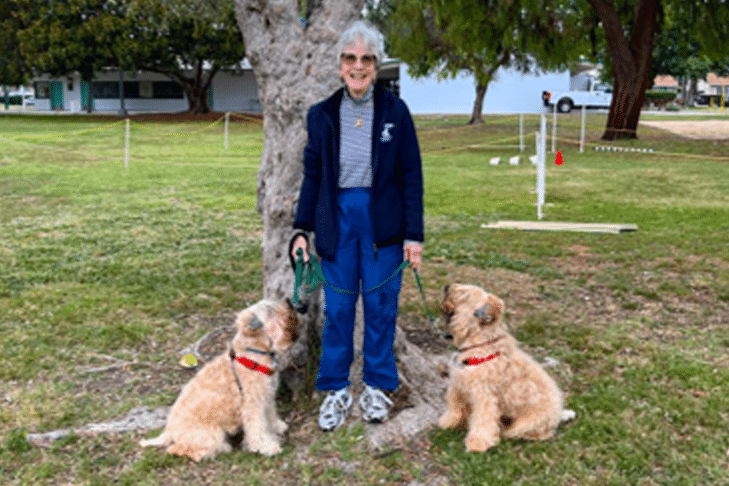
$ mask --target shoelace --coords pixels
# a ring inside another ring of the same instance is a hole
[[[352,398],[347,388],[328,395],[323,402],[320,408],[319,426],[324,430],[331,430],[337,427],[342,422],[345,415],[352,402]]]
[[[335,393],[328,395],[323,402],[320,408],[320,412],[325,412],[329,414],[346,411],[351,405],[352,398],[346,388]]]
[[[385,417],[393,403],[381,390],[367,386],[365,392],[362,396],[361,401],[362,408],[365,408],[365,419],[381,419]]]

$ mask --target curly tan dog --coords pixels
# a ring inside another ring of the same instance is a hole
[[[445,287],[445,298],[441,307],[448,331],[459,351],[450,370],[450,382],[447,394],[447,409],[438,422],[441,428],[456,427],[468,419],[468,432],[464,443],[468,451],[485,451],[499,443],[501,437],[540,440],[552,438],[561,420],[570,418],[571,411],[563,411],[562,395],[553,379],[529,356],[519,349],[517,342],[506,330],[501,319],[504,307],[503,300],[475,286],[458,284]]]
[[[277,416],[275,399],[279,378],[275,368],[274,354],[286,351],[298,337],[299,319],[290,301],[280,303],[268,300],[263,300],[239,313],[236,320],[237,332],[231,344],[230,352],[218,356],[203,367],[199,372],[182,390],[171,410],[163,433],[157,438],[140,441],[141,446],[167,446],[167,452],[191,458],[196,461],[215,457],[218,453],[231,451],[232,447],[227,438],[243,430],[246,450],[272,456],[281,452],[280,437],[287,429],[287,425]]]

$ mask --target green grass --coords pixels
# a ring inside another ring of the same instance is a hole
[[[624,147],[656,149],[655,153],[593,151],[605,124],[601,115],[588,115],[587,150],[578,151],[580,114],[559,117],[559,145],[565,165],[547,164],[546,221],[637,223],[639,232],[614,235],[486,230],[480,225],[504,219],[536,220],[535,170],[525,157],[532,154],[538,117],[525,117],[527,148],[518,167],[503,160],[518,153],[518,116],[488,116],[482,126],[464,126],[465,117],[420,117],[416,120],[424,165],[426,222],[423,279],[429,306],[434,310],[446,283],[463,282],[481,285],[506,299],[508,322],[523,345],[539,357],[551,356],[562,363],[553,371],[578,417],[547,443],[506,441],[484,455],[464,452],[464,430],[432,430],[403,447],[370,451],[361,426],[324,435],[317,431],[312,400],[279,403],[293,431],[282,455],[267,459],[238,451],[201,465],[137,447],[146,432],[91,437],[70,436],[43,450],[27,444],[24,435],[121,417],[134,407],[169,405],[191,375],[175,367],[179,351],[219,324],[215,317],[237,310],[261,298],[261,221],[255,210],[256,174],[264,139],[260,123],[233,121],[227,151],[223,147],[222,123],[132,121],[129,166],[124,167],[124,125],[111,118],[75,116],[0,116],[0,432],[0,475],[7,484],[229,484],[243,479],[246,484],[404,484],[441,477],[454,484],[625,485],[726,485],[729,361],[729,244],[729,142],[690,141],[642,126],[638,140],[619,142]],[[405,278],[400,315],[409,322],[427,322],[411,278]],[[88,370],[118,361],[127,364],[112,376],[98,376]],[[487,161],[502,156],[502,164],[493,168]]]

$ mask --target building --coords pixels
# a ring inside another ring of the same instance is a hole
[[[92,83],[83,82],[77,72],[59,79],[40,75],[33,80],[36,96],[35,111],[85,112],[90,101],[94,112],[118,113],[121,109],[120,84],[124,85],[124,109],[129,112],[176,112],[188,110],[188,103],[180,86],[161,74],[142,71],[120,75],[115,69],[101,71]],[[387,85],[404,99],[413,114],[437,113],[471,114],[475,97],[475,86],[473,76],[463,75],[451,80],[438,80],[436,76],[420,79],[409,77],[406,65],[396,60],[389,60],[382,65],[378,75],[378,82]],[[484,102],[483,113],[536,113],[545,111],[541,96],[543,90],[563,90],[569,87],[570,77],[568,72],[523,74],[501,68],[489,86]],[[214,78],[208,94],[208,101],[212,110],[220,112],[239,112],[258,113],[262,112],[252,69],[247,64],[238,72],[219,72]]]
[[[120,83],[124,85],[124,108],[130,112],[176,112],[188,110],[188,103],[180,85],[161,74],[142,71],[120,75],[118,71],[109,69],[100,72],[91,84],[81,80],[77,72],[61,78],[51,78],[47,76],[34,77],[35,100],[35,109],[73,112],[86,111],[90,101],[94,112],[119,112],[121,108]],[[213,79],[208,95],[208,102],[214,111],[261,112],[253,71],[249,68],[237,72],[219,72]]]
[[[729,98],[729,77],[721,77],[713,73],[709,73],[705,80],[699,80],[698,87],[699,94],[711,99],[720,102],[723,96],[724,104]]]

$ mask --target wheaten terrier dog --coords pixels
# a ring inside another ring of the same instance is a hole
[[[243,430],[245,449],[270,456],[281,452],[280,437],[287,429],[287,425],[277,415],[275,397],[279,381],[274,355],[286,351],[298,337],[299,319],[289,300],[281,303],[263,300],[239,313],[236,320],[237,332],[232,342],[230,351],[218,356],[204,366],[184,388],[172,407],[163,433],[156,438],[141,441],[142,446],[167,446],[166,452],[192,458],[195,462],[233,449],[227,438]]]
[[[465,447],[470,451],[485,451],[499,443],[501,437],[540,440],[552,438],[561,420],[569,419],[572,411],[563,411],[563,397],[554,380],[529,356],[519,349],[517,341],[507,331],[502,322],[504,304],[501,299],[475,286],[457,284],[446,287],[442,309],[447,331],[453,339],[458,351],[450,370],[450,381],[447,393],[447,409],[438,422],[441,428],[457,427],[468,419]]]

